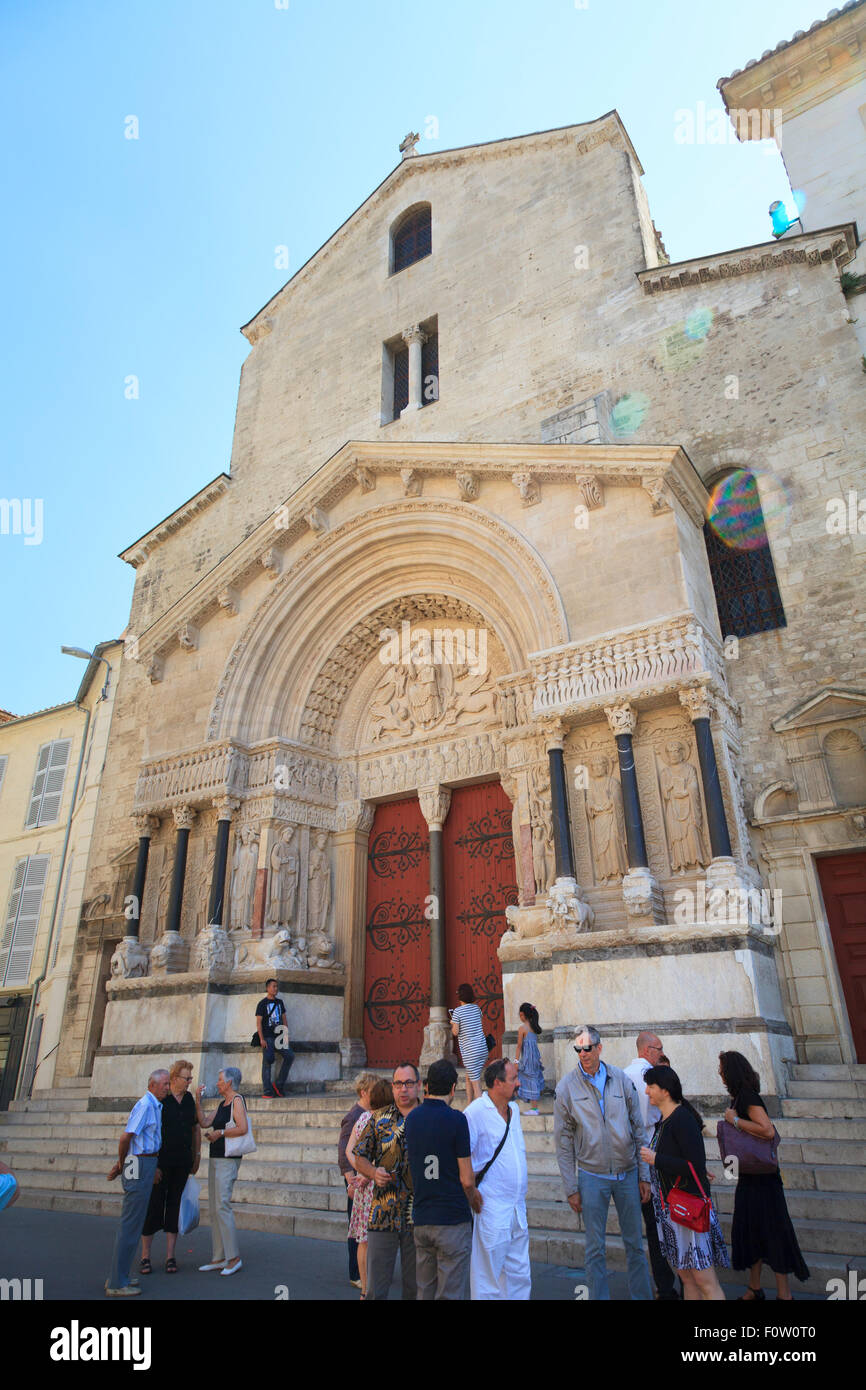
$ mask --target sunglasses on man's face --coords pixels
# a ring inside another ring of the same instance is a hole
[[[597,1045],[593,1044],[588,1046],[574,1045],[574,1049],[576,1053],[587,1053],[593,1051]]]

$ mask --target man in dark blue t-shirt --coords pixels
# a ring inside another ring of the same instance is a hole
[[[424,1102],[407,1116],[404,1127],[405,1144],[414,1187],[413,1212],[418,1300],[459,1300],[467,1298],[472,1235],[470,1206],[478,1212],[482,1200],[476,1188],[471,1164],[469,1126],[463,1113],[451,1109],[458,1077],[453,1063],[444,1059],[434,1062],[429,1069]]]

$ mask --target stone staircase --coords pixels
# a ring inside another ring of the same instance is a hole
[[[792,1066],[778,1127],[783,1140],[780,1152],[789,1210],[812,1277],[804,1290],[824,1296],[828,1278],[845,1277],[850,1263],[866,1259],[866,1066]],[[258,1150],[243,1160],[234,1198],[238,1227],[335,1240],[346,1239],[345,1192],[335,1162],[339,1120],[355,1099],[349,1082],[331,1082],[318,1091],[273,1102],[250,1096],[249,1103]],[[0,1154],[20,1178],[22,1206],[117,1215],[122,1194],[118,1183],[108,1184],[105,1175],[114,1158],[126,1111],[88,1111],[89,1083],[79,1079],[61,1081],[55,1089],[15,1103],[0,1118]],[[534,1260],[582,1268],[585,1242],[581,1221],[565,1203],[552,1146],[552,1100],[544,1099],[539,1116],[523,1116],[529,1168],[528,1210]],[[715,1115],[707,1117],[707,1154],[716,1176],[714,1196],[728,1241],[734,1200],[734,1187],[724,1181],[715,1138]],[[613,1208],[608,1219],[608,1258],[612,1268],[625,1269],[625,1257]],[[206,1219],[206,1158],[200,1170]],[[772,1275],[765,1269],[764,1284],[773,1287]],[[745,1276],[730,1274],[731,1281],[743,1282]]]

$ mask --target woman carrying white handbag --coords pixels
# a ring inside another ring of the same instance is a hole
[[[240,1069],[228,1067],[220,1071],[217,1086],[222,1101],[208,1122],[200,1115],[199,1120],[210,1146],[208,1185],[208,1199],[211,1222],[213,1250],[211,1262],[200,1267],[201,1272],[219,1270],[223,1276],[230,1276],[242,1268],[231,1201],[234,1184],[237,1178],[242,1155],[257,1150],[244,1098],[237,1092],[242,1079]],[[199,1108],[203,1089],[199,1088]]]

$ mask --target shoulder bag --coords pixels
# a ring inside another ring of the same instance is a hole
[[[668,1214],[673,1223],[701,1233],[709,1232],[710,1226],[711,1202],[704,1192],[693,1165],[689,1160],[689,1168],[701,1194],[701,1198],[680,1189],[680,1177],[677,1178],[673,1188],[669,1191],[667,1201]],[[660,1190],[662,1205],[666,1204]]]
[[[247,1119],[247,1132],[242,1135],[225,1138],[225,1156],[229,1158],[242,1157],[243,1155],[256,1152],[256,1145],[254,1140],[251,1122],[244,1097],[240,1096]],[[234,1121],[233,1104],[231,1116]]]
[[[721,1158],[724,1163],[729,1155],[737,1158],[738,1172],[742,1174],[771,1174],[779,1171],[778,1152],[780,1137],[776,1128],[772,1139],[761,1139],[734,1126],[724,1119],[720,1119],[717,1125],[717,1136]]]
[[[505,1131],[497,1146],[492,1156],[479,1172],[474,1174],[476,1188],[480,1185],[481,1181],[500,1153],[507,1139],[509,1131],[512,1115],[511,1106],[509,1103],[506,1121]]]

